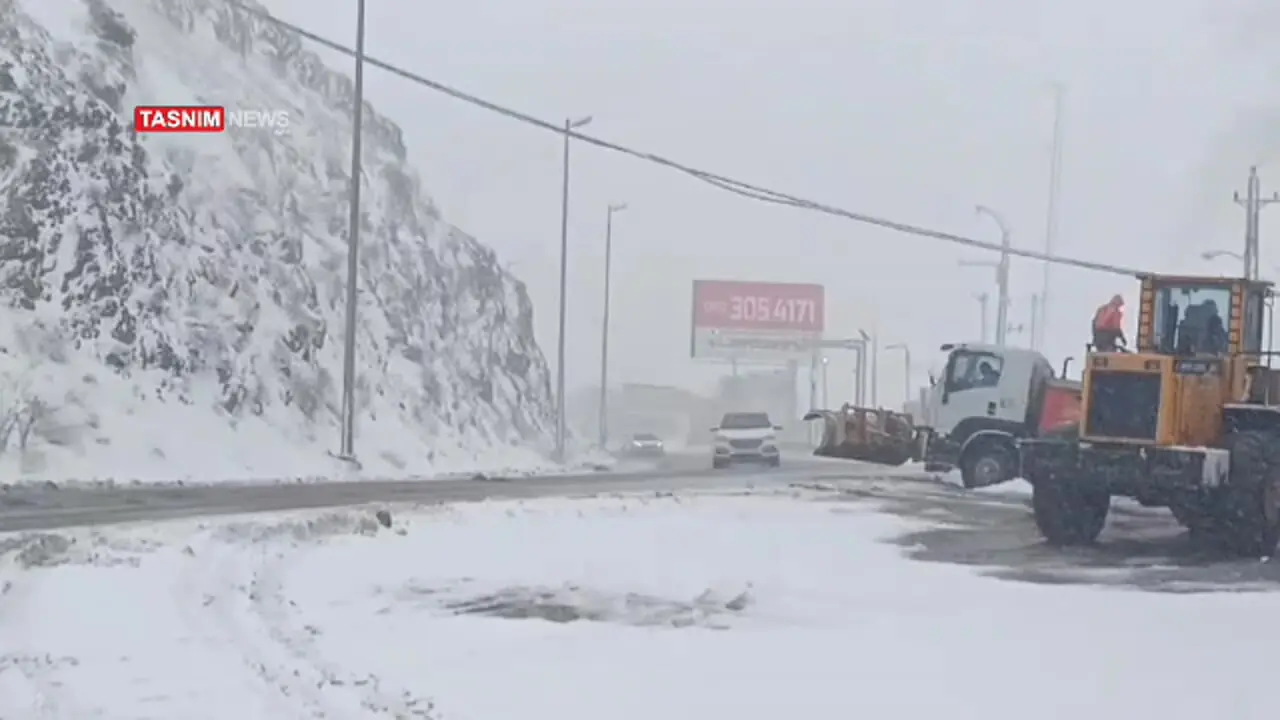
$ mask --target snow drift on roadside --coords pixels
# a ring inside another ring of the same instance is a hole
[[[0,537],[0,716],[26,717],[38,703],[45,717],[278,718],[282,717],[555,718],[570,720],[734,717],[743,720],[946,717],[950,720],[1071,720],[1114,717],[1271,719],[1275,712],[1269,658],[1276,641],[1273,594],[1228,592],[1187,595],[1010,582],[977,576],[968,568],[905,560],[894,545],[882,542],[916,526],[847,503],[813,502],[795,493],[753,497],[680,496],[492,503],[400,511],[376,520],[371,511],[311,514],[28,537],[7,550]],[[1194,662],[1209,657],[1233,657],[1230,663]]]

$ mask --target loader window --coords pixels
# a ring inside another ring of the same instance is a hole
[[[1221,355],[1228,351],[1228,334],[1231,293],[1229,288],[1221,286],[1191,286],[1167,285],[1159,288],[1156,294],[1154,326],[1156,347],[1161,354],[1196,355],[1202,354]]]
[[[1264,312],[1264,293],[1255,291],[1248,294],[1245,305],[1243,351],[1249,354],[1261,353],[1262,347]]]
[[[1003,369],[1003,358],[993,353],[963,350],[957,350],[952,354],[947,382],[947,391],[953,392],[997,386]]]

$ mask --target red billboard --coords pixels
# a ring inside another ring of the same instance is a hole
[[[698,280],[693,283],[692,352],[694,357],[736,357],[741,355],[778,354],[790,356],[804,351],[808,339],[820,337],[825,328],[825,295],[823,285],[809,284],[707,280]]]
[[[821,285],[756,282],[699,280],[694,282],[694,327],[709,329],[811,333],[821,333],[824,329],[824,289]]]

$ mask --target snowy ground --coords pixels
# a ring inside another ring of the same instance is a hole
[[[198,524],[188,522],[63,536],[34,536],[9,543],[0,584],[0,718],[236,719],[433,717],[460,720],[638,720],[729,717],[739,720],[886,718],[1071,718],[1273,718],[1272,649],[1280,640],[1272,593],[1177,594],[1012,582],[985,577],[971,568],[906,560],[893,541],[921,524],[877,511],[874,504],[832,502],[829,495],[792,491],[776,494],[656,496],[448,506],[397,512],[385,530],[368,510]]]

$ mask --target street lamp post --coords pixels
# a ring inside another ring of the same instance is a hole
[[[567,283],[568,223],[570,176],[570,147],[571,131],[584,126],[592,121],[591,115],[577,119],[567,118],[564,124],[563,155],[562,208],[560,263],[557,368],[556,415],[556,459],[562,463],[565,459],[566,426],[565,403],[565,355],[566,343]]]
[[[873,388],[875,381],[874,372],[875,362],[872,344],[872,336],[865,330],[859,329],[860,342],[858,346],[858,373],[859,391],[857,405],[864,406],[868,401],[873,407],[875,403],[874,390],[868,395],[868,379]]]
[[[1000,345],[1005,345],[1008,322],[1009,296],[1009,282],[1011,239],[1011,232],[1008,225],[999,213],[983,205],[979,205],[975,207],[977,213],[991,218],[997,225],[1001,234],[1001,251],[999,261],[993,264],[987,264],[996,268],[997,306],[995,344]],[[976,263],[965,263],[961,264],[978,264]]]
[[[608,205],[607,210],[605,244],[604,291],[603,306],[602,339],[600,381],[599,423],[599,439],[601,448],[607,447],[608,439],[608,367],[611,279],[612,235],[612,219],[615,213],[622,212],[628,208],[626,203]]]
[[[988,305],[990,297],[988,293],[983,292],[974,294],[974,298],[978,301],[980,308],[980,341],[984,343],[988,341]]]
[[[357,0],[357,33],[355,59],[352,144],[351,155],[349,202],[349,218],[345,328],[343,355],[342,432],[339,457],[350,462],[355,462],[354,440],[356,412],[355,397],[356,330],[358,295],[358,253],[359,249],[363,88],[365,33],[365,0]]]
[[[828,383],[828,372],[829,358],[824,356],[821,361],[822,363],[822,406],[825,410],[830,408],[829,402]]]
[[[904,343],[897,343],[884,346],[886,350],[902,350],[904,358],[904,408],[911,400],[911,370],[912,366],[909,346]]]
[[[1244,277],[1249,278],[1253,269],[1251,266],[1251,258],[1247,258],[1240,253],[1228,250],[1212,250],[1201,253],[1202,260],[1211,261],[1223,257],[1229,257],[1241,261],[1244,267]]]

